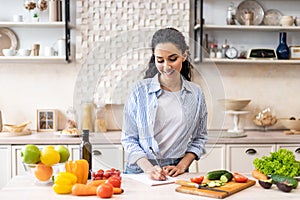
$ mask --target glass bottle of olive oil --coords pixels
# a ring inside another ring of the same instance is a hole
[[[92,178],[91,177],[92,161],[92,146],[89,140],[89,130],[86,129],[82,131],[82,141],[80,145],[80,159],[84,159],[88,161],[89,165],[89,172],[88,179]]]

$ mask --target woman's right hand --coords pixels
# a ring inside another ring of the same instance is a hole
[[[160,167],[157,165],[155,166],[154,166],[148,169],[146,172],[148,174],[151,179],[156,180],[162,180],[160,181],[166,180],[166,174],[164,170]]]

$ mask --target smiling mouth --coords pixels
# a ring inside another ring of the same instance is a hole
[[[174,73],[176,71],[173,69],[171,70],[163,72],[167,75],[170,75]]]

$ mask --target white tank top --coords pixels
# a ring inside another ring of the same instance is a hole
[[[158,109],[156,114],[156,118],[154,128],[154,137],[158,143],[159,148],[161,157],[174,158],[179,158],[183,156],[183,152],[176,152],[181,148],[178,148],[178,144],[180,144],[180,139],[183,135],[185,128],[185,122],[181,103],[180,98],[181,91],[175,92],[171,92],[163,90],[162,94],[158,97]]]

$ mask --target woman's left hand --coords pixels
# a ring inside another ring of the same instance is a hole
[[[169,176],[175,177],[179,175],[184,173],[185,171],[185,169],[181,169],[180,167],[176,166],[172,166],[168,165],[170,166],[164,166],[163,169],[166,175],[167,174]]]

